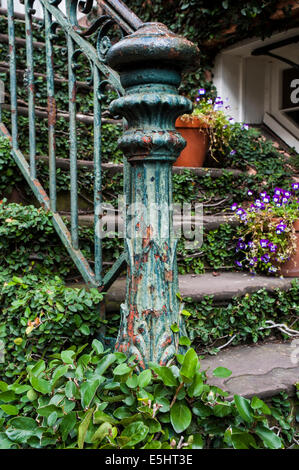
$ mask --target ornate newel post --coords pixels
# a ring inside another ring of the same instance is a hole
[[[119,141],[119,146],[123,150],[130,165],[129,197],[126,203],[126,228],[125,239],[128,258],[126,301],[121,307],[121,324],[115,348],[129,355],[137,355],[142,369],[151,361],[165,365],[178,350],[179,334],[172,331],[171,326],[176,323],[180,329],[180,334],[184,334],[184,327],[179,310],[176,256],[176,240],[174,236],[172,214],[172,165],[185,145],[185,141],[175,129],[174,123],[178,115],[192,112],[192,104],[188,99],[179,95],[177,89],[181,81],[181,71],[187,66],[197,61],[198,51],[196,46],[187,40],[170,32],[165,25],[158,23],[145,23],[139,27],[135,33],[125,37],[110,49],[107,55],[107,63],[120,73],[121,82],[126,92],[124,96],[111,103],[111,110],[114,114],[122,116],[127,120],[128,127]]]

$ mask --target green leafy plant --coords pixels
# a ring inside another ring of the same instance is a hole
[[[289,441],[284,441],[270,428],[269,419],[275,419],[270,408],[256,396],[251,400],[235,395],[233,401],[227,401],[227,393],[214,386],[207,385],[205,371],[200,369],[200,363],[194,350],[190,349],[183,355],[178,356],[178,362],[166,367],[151,363],[148,369],[139,371],[134,357],[128,358],[122,353],[106,351],[100,341],[94,340],[90,349],[86,345],[79,348],[73,347],[53,355],[48,363],[42,360],[28,366],[26,374],[10,385],[0,381],[0,448],[44,448],[157,449],[194,449],[220,447],[240,449],[257,448],[282,449]],[[230,371],[221,367],[214,370],[215,377],[230,376]]]
[[[22,278],[12,275],[8,270],[0,270],[0,337],[5,346],[5,363],[0,363],[0,376],[9,380],[22,372],[30,362],[56,352],[62,348],[71,344],[80,345],[89,337],[97,337],[101,326],[99,311],[99,304],[103,299],[103,295],[95,287],[90,290],[66,287],[58,276],[49,278],[28,274]]]
[[[197,350],[201,352],[216,352],[218,347],[222,346],[228,342],[232,345],[250,343],[268,339],[270,335],[274,335],[278,338],[289,339],[288,335],[278,328],[272,328],[276,324],[283,324],[295,331],[299,330],[298,306],[299,300],[299,285],[295,279],[290,289],[286,291],[279,289],[270,292],[264,288],[254,293],[232,298],[226,305],[218,305],[212,296],[206,296],[199,302],[194,302],[190,299],[184,299],[185,309],[189,314],[187,318],[187,331]]]
[[[186,122],[192,121],[195,119],[199,121],[201,125],[199,132],[207,132],[209,139],[209,150],[211,157],[218,161],[217,156],[222,156],[229,141],[230,133],[230,129],[229,120],[223,110],[223,102],[219,96],[214,100],[210,98],[206,100],[205,96],[206,90],[202,88],[199,92],[192,114],[186,114],[180,117],[181,121]]]

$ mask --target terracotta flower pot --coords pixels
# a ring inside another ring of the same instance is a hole
[[[191,119],[186,121],[179,118],[176,121],[175,126],[185,140],[186,140],[187,144],[174,164],[174,166],[191,167],[202,167],[207,153],[208,147],[208,138],[207,127],[199,118],[194,117]]]
[[[285,277],[299,277],[299,219],[295,221],[294,225],[296,233],[297,243],[297,248],[295,252],[288,261],[280,265],[279,269],[279,273]]]

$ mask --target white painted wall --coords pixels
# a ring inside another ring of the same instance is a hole
[[[299,34],[299,27],[288,31],[274,35],[264,41],[257,38],[244,41],[222,51],[216,58],[214,70],[214,83],[217,87],[218,93],[223,99],[228,98],[231,109],[226,112],[238,122],[245,122],[249,124],[258,124],[264,122],[289,145],[296,148],[299,153],[299,128],[287,118],[281,110],[282,96],[282,87],[281,82],[283,70],[290,66],[276,59],[265,56],[252,56],[251,52],[255,49]],[[299,48],[297,43],[272,51],[299,64]]]

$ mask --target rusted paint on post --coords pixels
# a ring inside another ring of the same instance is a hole
[[[177,89],[181,80],[181,70],[196,60],[198,51],[195,45],[169,31],[164,24],[157,23],[145,23],[138,28],[136,32],[124,38],[110,49],[107,55],[107,63],[120,73],[121,83],[125,90],[125,96],[114,101],[111,105],[111,110],[114,114],[125,117],[129,126],[119,141],[119,146],[123,150],[130,165],[130,177],[129,194],[131,205],[126,214],[126,245],[128,266],[127,277],[126,301],[121,307],[121,324],[115,348],[129,355],[136,355],[142,369],[151,361],[165,365],[179,350],[179,335],[172,331],[172,324],[178,324],[181,334],[184,334],[184,326],[179,310],[176,253],[177,241],[174,236],[172,214],[172,165],[186,144],[175,128],[175,120],[181,114],[192,111],[192,104],[188,99],[179,95]]]

